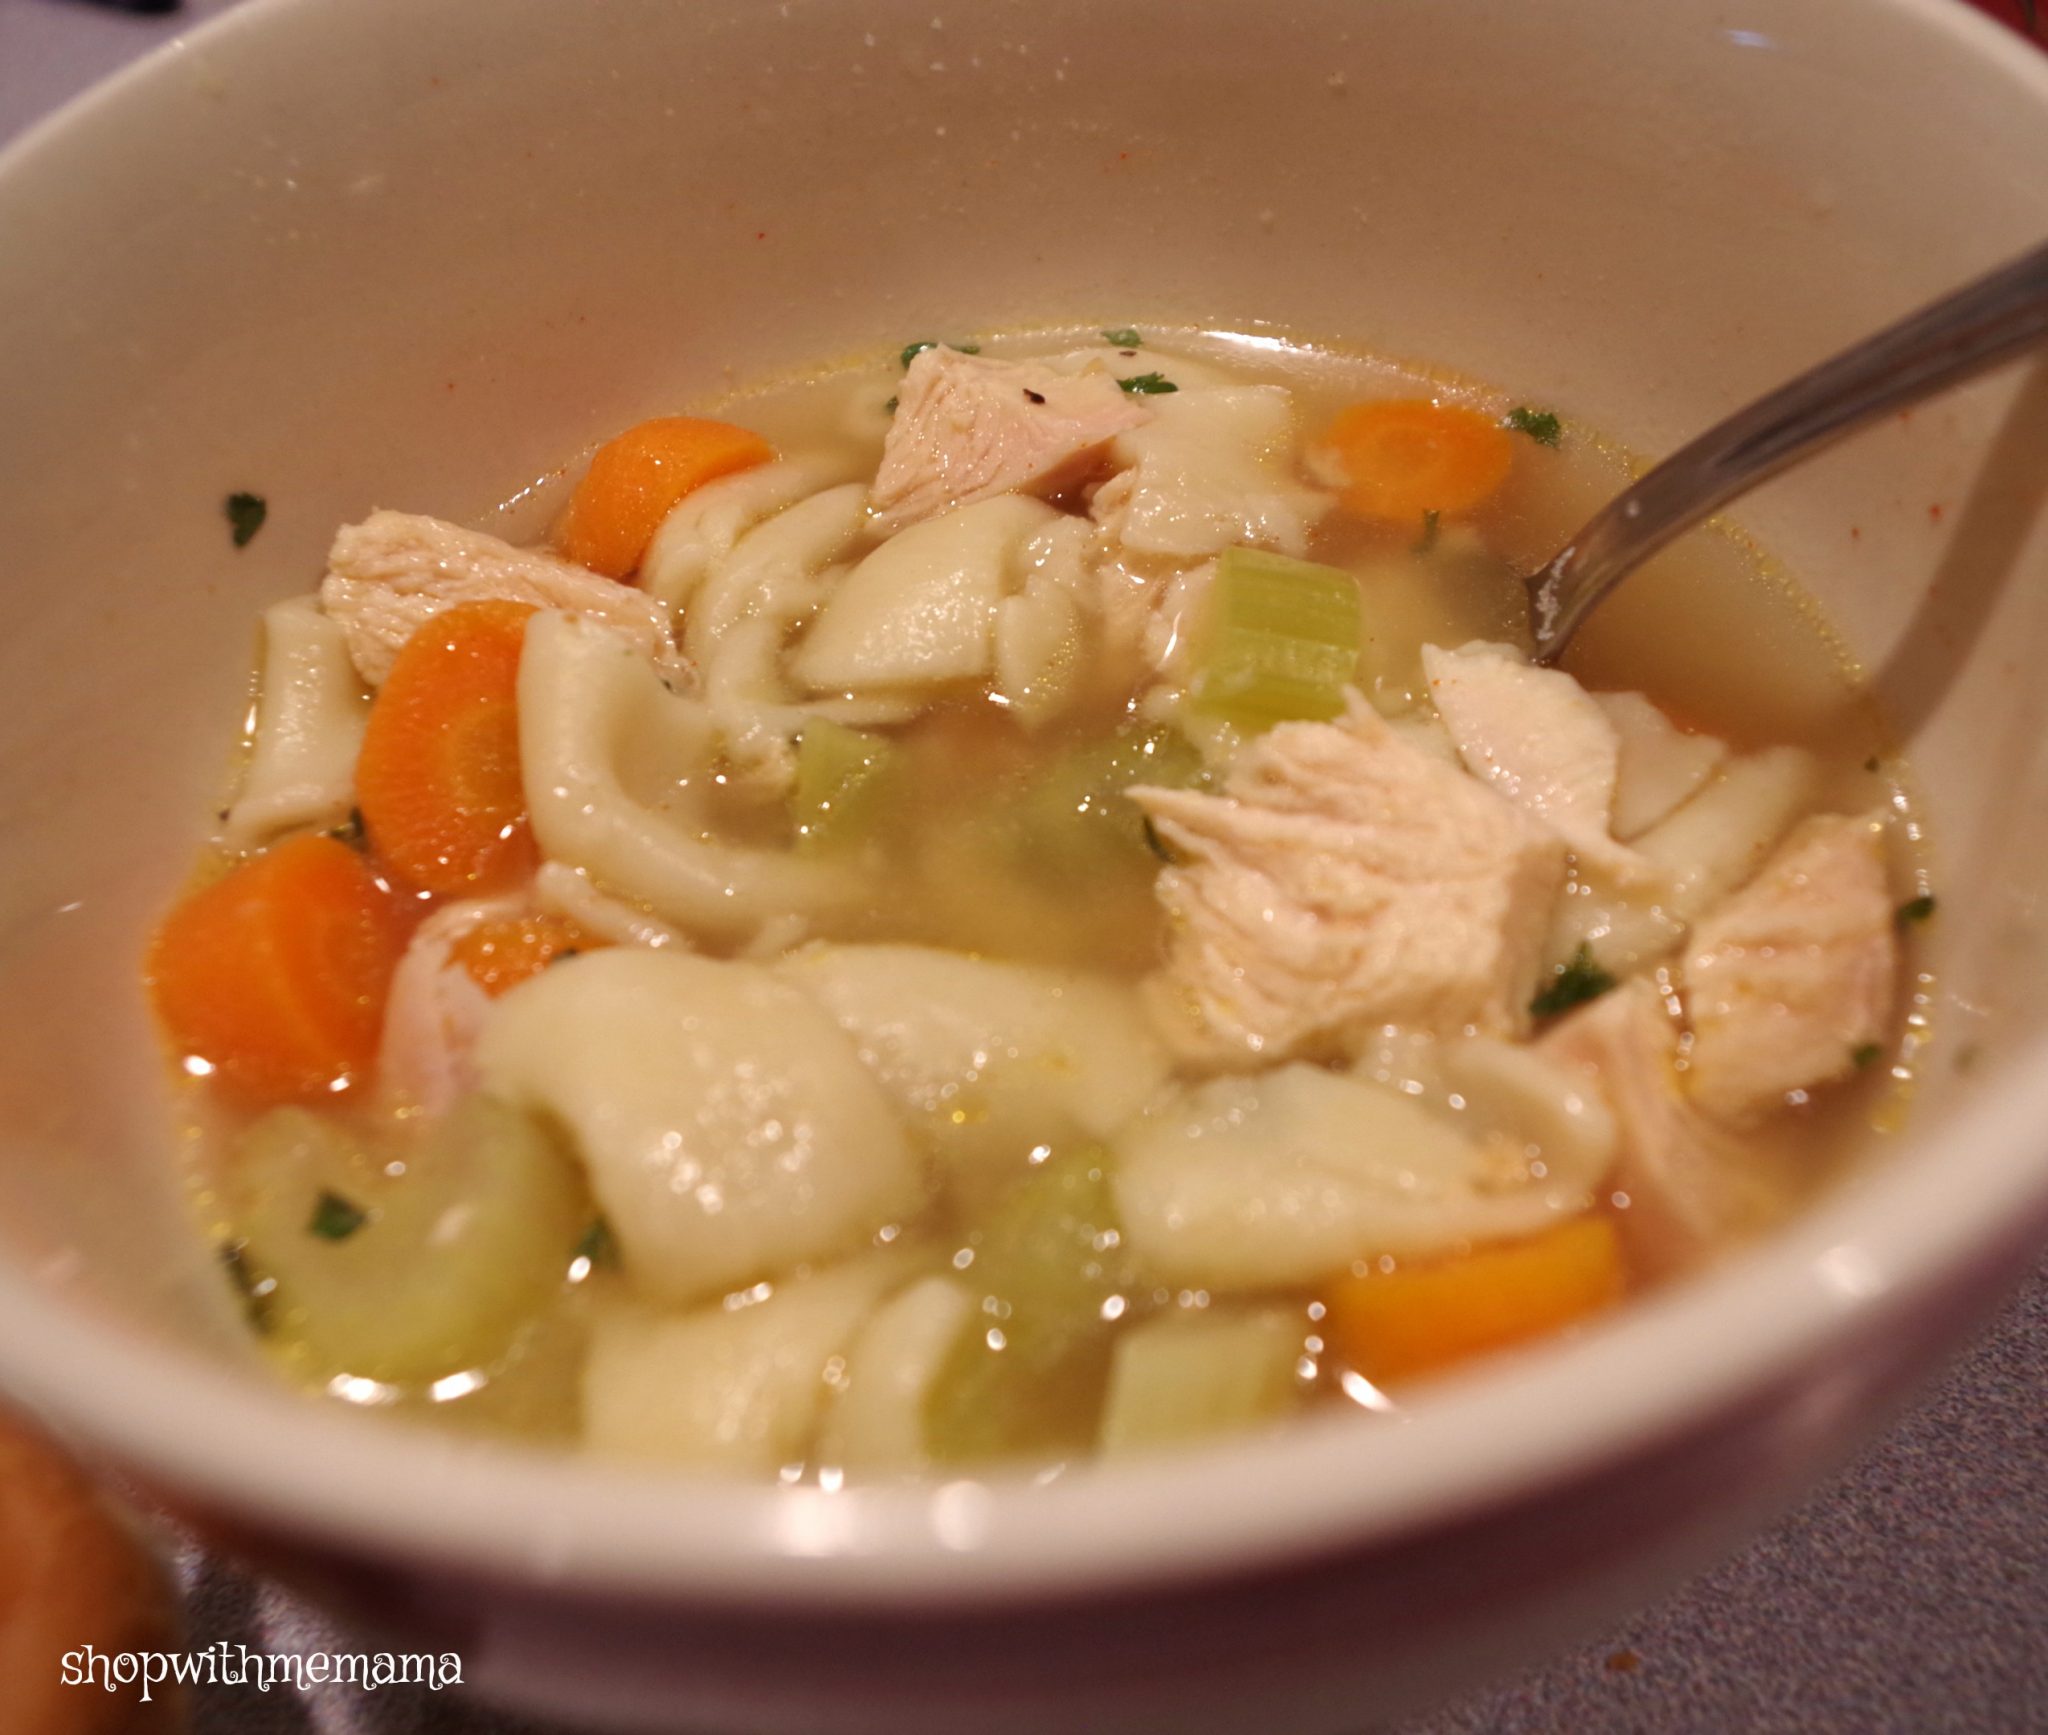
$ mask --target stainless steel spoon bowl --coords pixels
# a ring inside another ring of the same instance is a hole
[[[2048,244],[2044,244],[1815,366],[1697,437],[1610,502],[1545,566],[1527,579],[1537,661],[1554,662],[1592,610],[1635,568],[1679,535],[1755,486],[1878,418],[1982,373],[2048,339]]]

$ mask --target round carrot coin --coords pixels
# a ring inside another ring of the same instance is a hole
[[[162,921],[146,956],[145,978],[155,1009],[188,1071],[210,1077],[234,1094],[265,1103],[313,1098],[366,1081],[374,1065],[389,984],[409,932],[409,916],[358,851],[328,836],[307,834],[288,839],[183,899]]]
[[[407,886],[445,897],[505,890],[529,876],[538,860],[528,821],[519,750],[517,680],[526,622],[535,611],[526,604],[484,600],[451,608],[425,622],[401,648],[370,712],[355,774],[358,805],[375,852]]]
[[[486,920],[461,935],[450,946],[450,955],[487,994],[495,998],[537,974],[555,960],[609,944],[564,916],[541,912]]]
[[[601,574],[623,580],[636,570],[663,518],[684,496],[712,480],[773,459],[774,450],[760,435],[728,423],[672,416],[639,423],[600,447],[573,493],[557,527],[556,542],[562,556]]]
[[[1502,484],[1512,464],[1513,452],[1508,433],[1491,419],[1467,408],[1416,399],[1359,403],[1340,411],[1320,443],[1344,478],[1343,504],[1360,515],[1394,522],[1419,521],[1429,512],[1454,517],[1475,510]]]

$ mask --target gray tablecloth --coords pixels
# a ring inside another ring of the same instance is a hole
[[[1939,1380],[1906,1421],[1786,1521],[1680,1593],[1525,1679],[1482,1691],[1408,1727],[1406,1735],[1504,1731],[1652,1732],[1671,1735],[1823,1731],[2048,1731],[2048,1263],[1988,1333]],[[170,17],[131,16],[70,0],[0,0],[0,142],[149,47],[234,0],[192,0]],[[304,1700],[219,1686],[196,1694],[196,1735],[546,1735],[536,1726],[424,1692],[316,1689]],[[221,1638],[284,1650],[350,1648],[325,1638],[318,1616],[193,1546],[179,1560],[197,1647]]]

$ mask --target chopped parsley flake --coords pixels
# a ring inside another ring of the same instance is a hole
[[[594,1220],[574,1249],[574,1259],[587,1261],[591,1268],[611,1269],[618,1265],[618,1252],[615,1238],[606,1218],[600,1216]]]
[[[1883,1050],[1881,1043],[1869,1042],[1858,1046],[1851,1051],[1850,1057],[1853,1065],[1859,1070],[1864,1070],[1875,1064],[1882,1056]]]
[[[362,847],[366,837],[365,825],[360,808],[352,806],[345,821],[328,831],[326,835],[353,847]]]
[[[1152,395],[1176,392],[1179,388],[1161,373],[1155,371],[1119,380],[1118,385],[1127,393],[1142,395]]]
[[[1108,344],[1121,349],[1135,349],[1142,345],[1141,333],[1135,328],[1117,328],[1102,331],[1101,335]]]
[[[317,1200],[307,1227],[309,1233],[330,1241],[346,1240],[368,1221],[368,1211],[332,1191],[323,1190]]]
[[[1559,446],[1562,431],[1560,419],[1553,412],[1533,410],[1526,406],[1516,406],[1507,414],[1506,425],[1525,434],[1539,444],[1550,447]]]
[[[1581,942],[1570,960],[1556,972],[1554,979],[1531,1001],[1530,1010],[1535,1017],[1551,1017],[1604,995],[1617,985],[1616,978],[1599,965],[1585,942]]]
[[[1426,509],[1422,516],[1422,528],[1419,538],[1413,546],[1413,553],[1422,554],[1430,552],[1437,543],[1440,527],[1440,512],[1436,509]]]
[[[272,1327],[271,1303],[276,1287],[275,1280],[259,1273],[246,1257],[244,1242],[219,1244],[217,1254],[222,1266],[241,1303],[247,1321],[258,1333],[267,1333]]]
[[[1901,926],[1925,921],[1935,913],[1938,900],[1931,894],[1922,894],[1900,905],[1896,912],[1896,919]]]
[[[892,395],[885,403],[883,407],[885,413],[893,416],[899,405],[899,396]]]
[[[261,496],[246,492],[236,492],[229,495],[224,504],[224,511],[229,522],[234,546],[239,549],[246,546],[262,528],[267,516],[267,501]]]

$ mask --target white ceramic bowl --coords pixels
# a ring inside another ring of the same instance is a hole
[[[1986,382],[1784,479],[1740,514],[1820,595],[1894,703],[1920,769],[1939,865],[1937,1044],[1910,1133],[1781,1238],[1584,1338],[1448,1384],[1402,1423],[1308,1422],[1283,1438],[1028,1487],[972,1485],[833,1496],[655,1478],[415,1433],[288,1396],[252,1360],[179,1206],[135,960],[215,784],[257,605],[310,581],[334,525],[380,503],[474,519],[616,426],[750,376],[906,334],[1054,318],[1262,325],[1450,361],[1655,453],[1801,364],[2048,233],[2048,61],[1947,0],[1550,0],[1118,1],[765,1],[269,0],[238,11],[98,92],[0,158],[0,520],[7,530],[0,663],[0,1381],[81,1443],[275,1568],[522,1702],[616,1723],[780,1731],[1338,1730],[1466,1684],[1664,1584],[1834,1462],[1997,1296],[2048,1226],[2048,1074],[2039,919],[2048,630],[2048,374]],[[268,495],[271,523],[244,554],[228,549],[219,503],[237,487]]]

